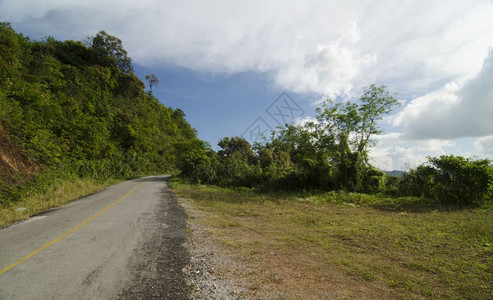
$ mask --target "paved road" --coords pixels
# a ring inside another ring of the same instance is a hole
[[[40,214],[25,222],[19,223],[0,231],[0,274],[0,299],[187,299],[189,292],[180,270],[188,263],[189,255],[183,246],[186,238],[186,216],[167,186],[167,176],[154,176],[124,182],[110,187],[103,191],[83,198],[57,209]]]

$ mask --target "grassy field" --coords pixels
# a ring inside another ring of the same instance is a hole
[[[48,209],[59,206],[84,196],[101,190],[112,184],[119,182],[116,180],[109,180],[104,182],[96,181],[92,179],[62,180],[62,179],[42,192],[34,192],[20,201],[6,208],[0,208],[0,228],[1,228],[14,222],[25,220],[30,216]]]
[[[436,298],[459,299],[493,299],[493,212],[492,208],[461,209],[437,206],[420,199],[395,199],[354,194],[332,193],[313,196],[301,195],[261,194],[245,189],[234,190],[215,187],[183,184],[172,180],[171,185],[179,196],[189,200],[195,208],[202,212],[198,221],[205,226],[214,238],[248,264],[251,271],[243,275],[252,282],[251,289],[267,290],[272,298],[294,299],[303,298],[395,298],[418,299]]]

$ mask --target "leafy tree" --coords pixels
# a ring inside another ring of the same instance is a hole
[[[222,148],[218,152],[219,157],[222,159],[226,158],[236,152],[243,158],[248,161],[251,161],[254,157],[254,153],[251,144],[243,138],[235,136],[237,137],[226,137],[222,139],[218,142],[218,146]]]
[[[360,99],[361,103],[358,108],[358,111],[361,119],[357,131],[358,135],[357,146],[357,151],[363,158],[368,165],[368,148],[375,143],[371,140],[372,136],[383,133],[377,122],[382,120],[384,115],[388,114],[392,111],[393,107],[401,103],[387,91],[387,86],[383,85],[379,86],[372,84],[371,86],[365,89],[363,94]]]
[[[145,78],[148,82],[149,87],[151,92],[152,92],[152,87],[155,86],[159,86],[159,79],[153,74],[148,74],[150,75],[146,75]]]
[[[291,170],[289,177],[290,182],[289,186],[293,189],[331,189],[333,184],[331,175],[332,169],[326,150],[320,147],[320,138],[316,129],[316,125],[312,122],[308,122],[303,125],[289,125],[283,130],[278,133],[266,147],[271,147],[278,154],[286,152],[290,159],[290,166],[284,167],[284,174],[287,170]]]
[[[0,87],[6,88],[12,85],[18,75],[18,71],[19,57],[21,49],[19,44],[18,37],[14,31],[11,27],[9,23],[4,22],[0,22]]]
[[[365,185],[363,181],[366,178],[370,178],[364,174],[372,169],[368,160],[368,151],[374,144],[371,137],[382,132],[377,122],[382,119],[384,115],[390,113],[393,107],[400,102],[388,93],[384,85],[380,86],[372,85],[365,90],[358,103],[336,103],[329,99],[322,104],[317,110],[318,114],[317,116],[318,124],[317,128],[320,147],[329,154],[329,158],[336,168],[337,172],[336,178],[338,187],[344,189],[351,191],[363,191]]]
[[[247,141],[239,137],[223,138],[217,144],[222,148],[218,152],[219,162],[217,174],[223,184],[254,186],[273,186],[285,189],[302,189],[324,190],[343,189],[349,191],[355,191],[376,193],[385,191],[385,174],[369,164],[368,151],[374,144],[371,137],[382,132],[377,123],[386,114],[390,113],[392,107],[399,102],[387,92],[385,86],[372,85],[365,90],[358,103],[337,103],[328,99],[318,110],[317,121],[294,125],[286,125],[285,129],[272,135],[271,140],[263,145],[257,143],[253,149]]]
[[[122,45],[122,41],[118,38],[109,34],[105,31],[101,30],[92,38],[92,42],[91,46],[99,63],[100,63],[104,66],[115,66],[120,69],[123,74],[128,74],[133,71],[133,67],[131,62],[131,58],[127,56],[127,52]]]
[[[221,183],[225,185],[244,186],[252,187],[260,184],[262,180],[262,171],[260,163],[251,146],[246,140],[240,137],[225,137],[218,142],[218,146],[222,149],[218,151],[218,155],[220,163],[218,167],[218,173]]]
[[[218,161],[216,154],[207,143],[197,140],[189,140],[180,142],[175,145],[177,153],[178,161],[178,165],[181,171],[181,176],[187,178],[193,183],[214,183],[217,179],[216,169]]]

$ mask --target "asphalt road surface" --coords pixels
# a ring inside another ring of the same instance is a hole
[[[0,299],[188,299],[189,290],[182,275],[181,269],[189,263],[189,255],[184,247],[186,236],[186,216],[182,207],[178,205],[176,199],[168,188],[166,176],[153,176],[124,182],[110,187],[103,191],[80,199],[62,207],[39,214],[26,221],[0,230]]]

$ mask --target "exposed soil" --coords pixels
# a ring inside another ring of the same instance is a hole
[[[20,182],[24,179],[30,178],[39,172],[39,165],[24,155],[21,150],[12,140],[4,127],[0,123],[0,179],[9,183],[16,183]]]

